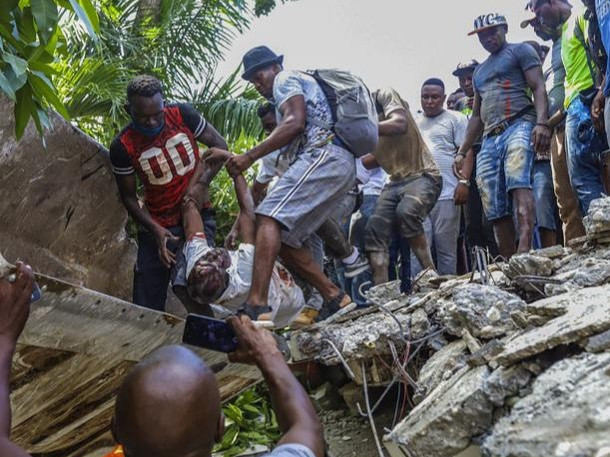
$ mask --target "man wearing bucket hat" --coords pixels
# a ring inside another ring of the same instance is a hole
[[[466,137],[456,158],[456,169],[461,171],[464,159],[482,131],[483,135],[482,147],[477,157],[477,180],[486,216],[493,223],[495,236],[500,253],[507,258],[515,254],[515,239],[519,239],[517,252],[527,252],[531,249],[534,224],[534,201],[532,189],[532,170],[535,152],[548,150],[550,142],[550,129],[548,123],[548,104],[539,56],[529,44],[507,44],[506,35],[508,28],[506,18],[498,14],[487,14],[478,17],[474,22],[474,29],[469,35],[477,34],[480,42],[490,55],[487,60],[477,67],[473,75],[475,99]]]
[[[276,54],[266,46],[258,46],[247,52],[243,58],[244,73],[242,77],[253,84],[257,91],[276,106],[278,125],[265,140],[244,154],[231,157],[226,164],[229,174],[234,175],[247,169],[257,160],[274,151],[282,149],[290,165],[283,175],[256,209],[257,225],[252,285],[243,309],[252,319],[269,311],[267,300],[269,285],[275,261],[282,249],[282,259],[291,264],[316,266],[304,243],[341,205],[356,182],[356,167],[354,157],[332,132],[333,118],[331,108],[321,87],[312,76],[303,72],[283,70],[283,56]],[[334,296],[324,295],[326,308],[336,310],[352,301],[344,292],[339,290]],[[308,273],[317,272],[317,268],[295,272],[309,282]]]

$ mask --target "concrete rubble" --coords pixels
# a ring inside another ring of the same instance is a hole
[[[610,456],[610,197],[594,201],[585,222],[588,235],[567,249],[558,246],[512,257],[509,262],[489,265],[486,272],[460,277],[437,277],[423,274],[411,295],[401,295],[396,282],[374,287],[368,294],[375,306],[342,315],[331,323],[320,323],[292,334],[294,357],[298,360],[315,359],[326,366],[342,366],[354,385],[385,386],[395,382],[410,383],[414,405],[382,439],[391,457],[454,457],[460,455],[492,457],[593,457]]]

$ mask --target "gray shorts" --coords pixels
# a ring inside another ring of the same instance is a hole
[[[366,252],[383,252],[387,251],[397,228],[401,237],[409,239],[424,233],[423,222],[430,213],[440,195],[442,188],[442,178],[437,175],[422,174],[418,176],[406,178],[402,180],[389,182],[384,188],[378,200],[374,213],[367,222],[365,233]]]
[[[330,144],[306,153],[302,153],[275,185],[256,210],[256,214],[272,218],[280,223],[283,229],[282,242],[296,249],[328,219],[345,200],[346,196],[356,183],[355,158],[349,151],[334,145]]]

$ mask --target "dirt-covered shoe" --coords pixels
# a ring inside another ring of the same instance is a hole
[[[345,269],[344,276],[347,278],[352,278],[360,274],[369,269],[369,262],[367,258],[361,252],[353,263],[349,264],[344,264]]]
[[[319,314],[318,310],[309,307],[305,307],[302,311],[291,324],[291,328],[298,328],[310,325],[314,323],[316,318]]]
[[[350,304],[352,301],[349,295],[342,291],[334,298],[329,300],[325,300],[319,313],[319,314],[315,320],[318,322],[326,319],[336,313],[343,308]]]

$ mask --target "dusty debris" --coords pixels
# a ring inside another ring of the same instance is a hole
[[[514,279],[515,277],[524,275],[529,276],[540,276],[549,277],[553,272],[553,262],[551,258],[533,253],[529,253],[527,254],[515,255],[509,260],[506,272],[510,279]]]
[[[314,358],[327,365],[344,364],[352,369],[356,384],[360,384],[363,376],[381,386],[410,378],[415,406],[384,438],[384,444],[392,457],[454,457],[466,449],[480,446],[483,457],[603,457],[610,453],[610,197],[593,202],[586,222],[587,236],[567,248],[557,246],[513,257],[507,264],[481,264],[484,271],[463,277],[442,277],[426,274],[417,282],[412,295],[401,295],[396,282],[371,288],[371,296],[378,307],[347,314],[332,324],[323,324],[296,333],[295,338],[305,347],[301,357]],[[336,351],[323,341],[333,341]]]
[[[385,446],[396,446],[407,449],[411,457],[451,457],[467,447],[472,437],[487,430],[491,424],[493,406],[484,391],[485,380],[490,376],[489,367],[482,366],[474,369],[464,367],[447,380],[442,382],[399,424],[384,439]]]
[[[467,349],[466,345],[463,340],[458,340],[449,344],[433,355],[422,368],[420,372],[417,384],[417,389],[415,393],[414,400],[418,403],[432,391],[445,379],[458,369],[462,368],[465,364]]]
[[[531,394],[516,403],[509,416],[502,419],[495,425],[490,436],[483,442],[483,455],[497,457],[557,456],[568,457],[594,456],[603,449],[610,446],[610,353],[596,355],[585,354],[558,362],[538,377],[534,383]]]
[[[543,326],[516,335],[505,343],[504,351],[494,359],[500,364],[507,365],[534,355],[557,346],[572,343],[610,329],[610,286],[593,287],[542,300],[539,307],[530,304],[529,310],[534,311],[538,308],[548,310],[548,306],[564,307],[565,314],[550,321]]]
[[[515,295],[504,291],[496,287],[474,284],[465,284],[456,288],[451,301],[445,301],[441,309],[441,320],[449,332],[459,337],[465,327],[473,336],[488,339],[499,337],[516,328],[514,323],[510,320],[510,315],[513,311],[523,309],[526,303]]]
[[[413,339],[418,339],[422,338],[426,336],[431,325],[428,319],[428,316],[425,310],[421,308],[417,308],[413,313],[411,317],[411,334]]]

